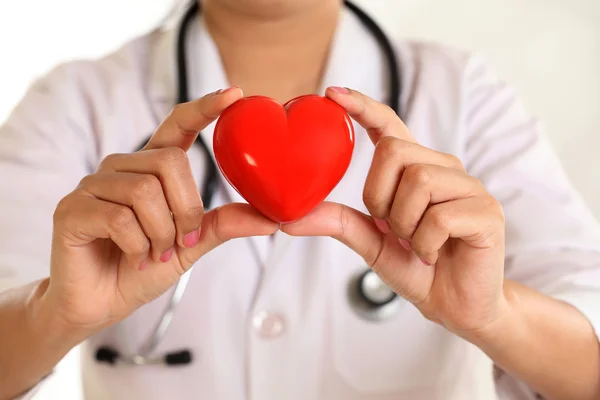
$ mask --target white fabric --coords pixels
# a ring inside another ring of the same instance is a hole
[[[128,319],[87,341],[83,362],[86,399],[228,399],[429,400],[534,399],[534,393],[505,374],[494,382],[492,363],[480,350],[423,318],[413,306],[405,302],[396,318],[377,324],[362,319],[350,308],[346,295],[348,281],[365,268],[363,260],[338,242],[327,238],[291,238],[279,232],[273,242],[259,238],[234,240],[205,256],[193,269],[188,289],[157,354],[190,347],[196,356],[192,365],[183,368],[109,366],[93,361],[94,350],[100,345],[112,345],[124,354],[133,354],[149,336],[166,301],[167,295],[140,309]],[[402,116],[421,145],[458,155],[469,169],[503,205],[507,222],[506,276],[579,307],[600,333],[600,231],[597,223],[567,180],[540,127],[506,86],[476,57],[429,43],[405,42],[396,44],[403,75]],[[132,42],[101,60],[72,62],[61,66],[35,84],[0,131],[0,174],[4,185],[0,193],[0,290],[47,276],[53,211],[57,202],[108,154],[133,151],[153,131],[175,102],[174,51],[175,36],[173,30],[157,30]],[[385,102],[389,84],[383,56],[377,43],[353,15],[344,12],[323,86],[334,85],[352,87]],[[188,41],[191,95],[197,97],[228,85],[216,48],[200,20]],[[365,132],[355,125],[357,141],[351,167],[330,198],[364,211],[362,188],[374,150]],[[254,328],[252,322],[255,314],[267,315],[284,326],[276,337],[264,338],[265,327]],[[243,199],[221,179],[215,205]],[[201,152],[194,148],[189,154],[198,180],[203,179]],[[211,143],[213,125],[202,134]]]

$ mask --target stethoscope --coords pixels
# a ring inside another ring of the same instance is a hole
[[[183,295],[190,278],[190,270],[177,283],[162,315],[149,340],[135,355],[129,356],[122,355],[113,348],[106,346],[100,347],[96,352],[96,361],[111,364],[141,365],[160,364],[171,366],[186,365],[192,363],[192,352],[187,349],[171,352],[161,356],[152,356],[170,324],[175,310]],[[360,317],[374,322],[387,320],[396,313],[402,304],[400,298],[368,267],[365,271],[353,277],[348,286],[348,299],[352,308]],[[344,1],[345,6],[358,17],[375,38],[384,52],[390,79],[389,106],[400,116],[400,102],[401,86],[400,71],[395,52],[387,36],[373,19],[357,6],[349,1]],[[192,0],[192,4],[183,16],[177,36],[176,57],[178,79],[177,84],[178,94],[177,103],[189,102],[186,56],[186,34],[191,23],[201,11],[198,0]],[[217,167],[206,144],[199,135],[195,143],[201,148],[206,157],[206,177],[201,192],[201,196],[206,209],[210,208],[218,181]],[[146,140],[139,148],[145,146]]]

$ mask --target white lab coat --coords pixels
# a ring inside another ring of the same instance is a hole
[[[87,342],[83,352],[84,387],[87,399],[209,399],[444,400],[535,399],[528,387],[504,374],[493,374],[492,362],[477,348],[423,318],[411,304],[405,302],[396,316],[379,324],[362,319],[351,309],[345,295],[350,277],[365,270],[364,260],[331,238],[293,238],[279,232],[274,238],[235,239],[206,255],[193,269],[188,289],[156,354],[191,347],[196,359],[187,368],[110,366],[93,361],[96,346],[111,345],[124,354],[135,353],[152,332],[169,293]],[[477,57],[432,44],[415,42],[396,43],[402,69],[404,120],[420,143],[433,149],[458,155],[469,169],[503,205],[506,217],[506,276],[577,306],[600,330],[600,232],[597,222],[570,186],[538,123],[527,113],[511,89],[499,80]],[[4,184],[0,194],[0,289],[47,276],[53,211],[57,202],[109,154],[133,151],[154,129],[175,103],[174,32],[169,27],[141,37],[101,60],[66,63],[35,83],[0,131],[0,175]],[[384,59],[377,42],[353,15],[344,11],[323,85],[350,86],[384,102],[389,91]],[[228,86],[215,46],[200,20],[188,37],[190,92],[193,98]],[[356,148],[349,171],[329,198],[366,212],[362,199],[362,189],[374,149],[363,129],[356,126]],[[222,178],[215,205],[243,200]],[[189,152],[196,177],[203,180],[203,155],[196,147]],[[211,144],[213,125],[201,135]]]

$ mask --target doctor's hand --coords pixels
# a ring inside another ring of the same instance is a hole
[[[55,213],[50,281],[43,296],[51,311],[59,316],[70,332],[81,328],[88,335],[126,317],[140,306],[158,297],[176,283],[179,277],[207,252],[226,241],[238,237],[268,235],[278,230],[278,225],[262,216],[247,205],[230,204],[204,214],[202,201],[190,168],[186,152],[194,142],[199,131],[215,120],[224,109],[242,97],[241,89],[236,88],[220,93],[213,93],[201,99],[177,106],[163,122],[143,150],[133,154],[117,154],[108,156],[102,163],[97,172],[84,178],[76,189],[59,203]]]
[[[459,159],[455,156],[435,151],[419,145],[393,110],[357,92],[329,88],[327,96],[345,108],[352,118],[365,128],[376,148],[369,173],[364,188],[363,197],[370,216],[337,203],[323,203],[304,219],[283,227],[283,231],[291,235],[308,236],[333,236],[360,254],[372,269],[399,295],[412,302],[425,317],[442,325],[460,336],[468,336],[486,328],[502,315],[507,306],[503,291],[504,257],[504,219],[501,205],[489,194],[478,180],[468,175]]]

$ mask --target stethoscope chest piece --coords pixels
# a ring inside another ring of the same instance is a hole
[[[351,308],[362,318],[374,322],[381,322],[389,320],[398,314],[404,303],[403,299],[384,283],[375,272],[370,269],[366,270],[353,276],[348,285],[348,298]]]

